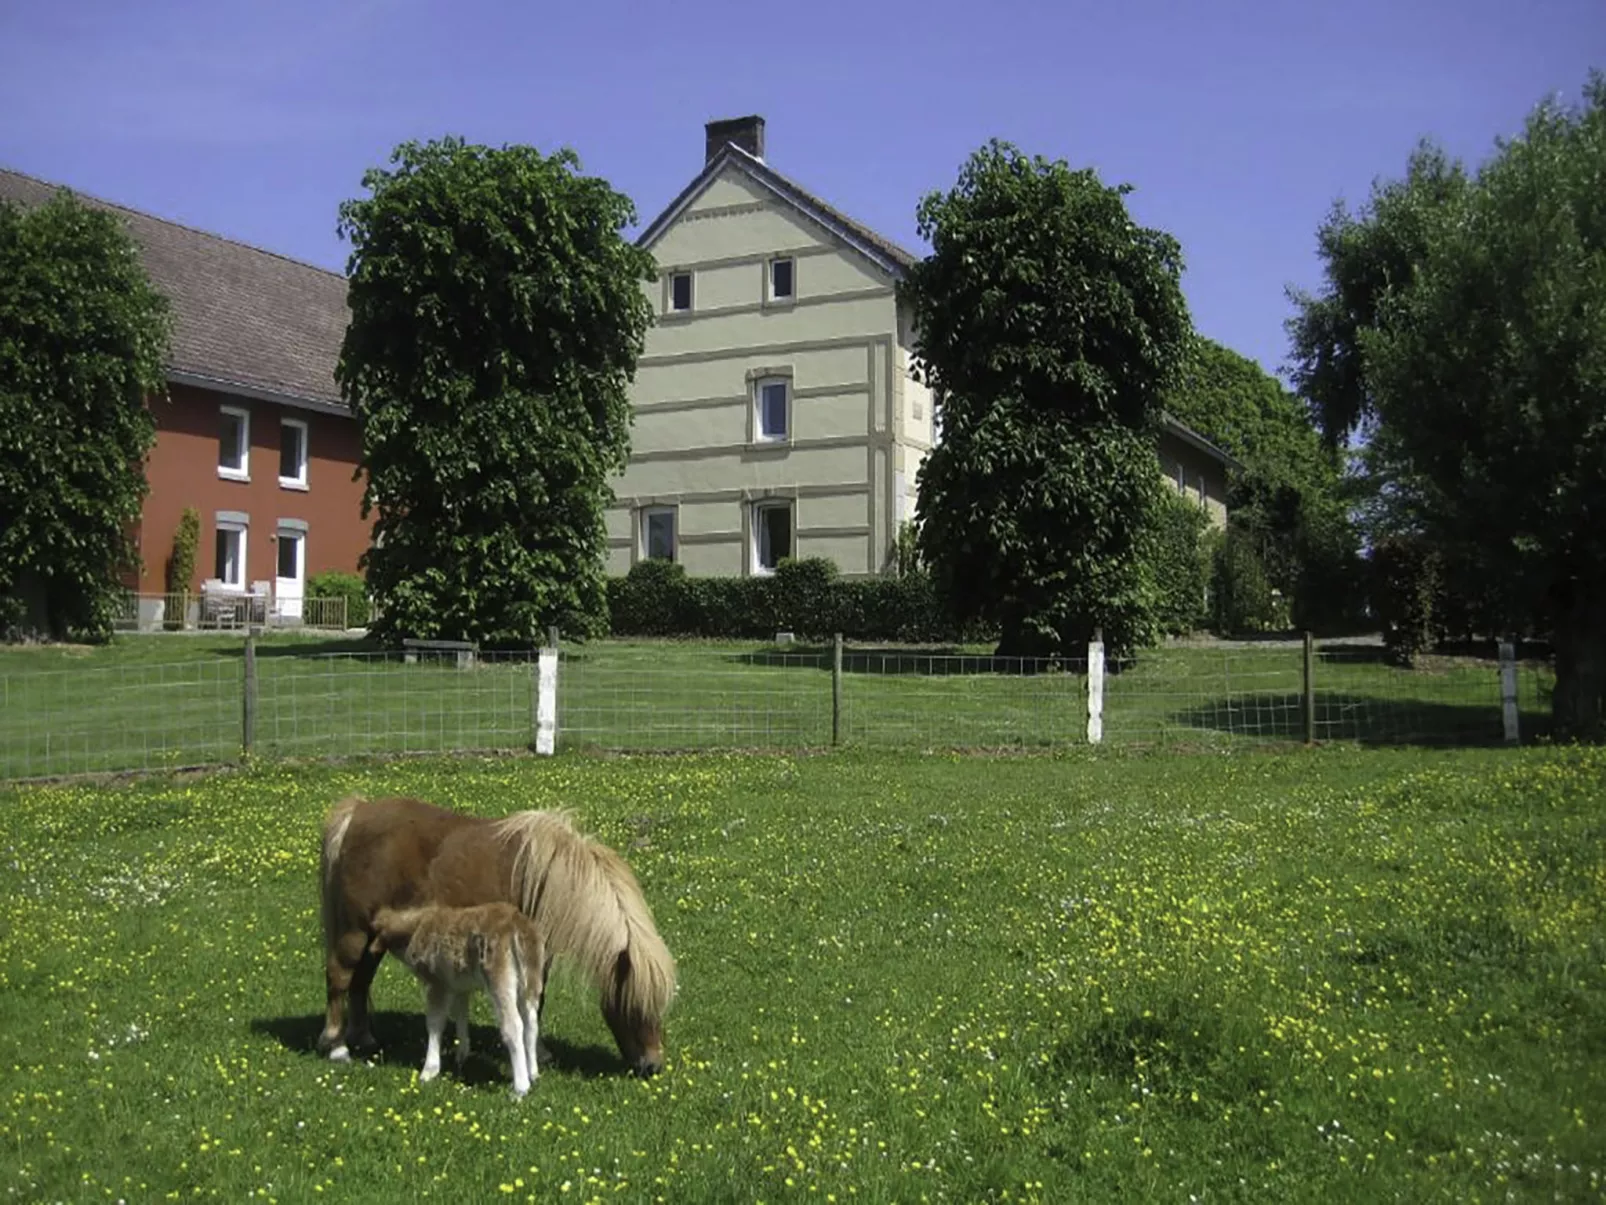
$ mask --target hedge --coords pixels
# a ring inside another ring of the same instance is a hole
[[[772,639],[778,631],[791,631],[801,640],[825,640],[840,631],[847,640],[911,643],[952,643],[991,638],[991,633],[960,628],[946,614],[929,579],[925,574],[843,579],[834,563],[821,557],[782,561],[773,577],[691,578],[680,564],[659,560],[639,561],[626,576],[608,579],[611,632],[616,636],[672,636],[741,639]]]

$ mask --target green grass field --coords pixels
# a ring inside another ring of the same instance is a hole
[[[1600,1200],[1606,1185],[1606,751],[1548,748],[1441,751],[1337,748],[1223,756],[1090,751],[1025,759],[860,751],[821,755],[433,759],[0,790],[0,1198],[11,1200],[895,1201]],[[318,819],[329,802],[350,791],[405,791],[481,813],[566,804],[633,863],[681,968],[664,1075],[646,1083],[624,1077],[593,999],[569,979],[553,987],[544,1030],[558,1057],[519,1104],[483,1000],[468,1076],[418,1084],[424,1033],[419,993],[402,968],[386,965],[376,984],[378,1059],[337,1067],[311,1052],[323,1005],[315,875]]]
[[[239,636],[124,635],[102,649],[0,649],[0,779],[233,762],[241,754],[244,705],[244,644]],[[823,748],[833,739],[830,650],[676,641],[607,641],[565,648],[559,682],[558,746],[616,749]],[[407,665],[360,642],[274,635],[259,642],[253,752],[265,757],[315,757],[526,748],[534,738],[535,676],[530,659],[487,660],[468,671],[441,662]],[[1058,747],[1086,742],[1086,667],[1039,673],[1002,672],[982,650],[850,649],[844,659],[839,736],[849,746],[931,748]],[[1106,679],[1103,739],[1111,744],[1227,745],[1303,740],[1301,651],[1283,647],[1156,649]],[[1490,743],[1501,737],[1499,671],[1490,659],[1432,658],[1412,672],[1383,666],[1374,648],[1324,647],[1316,665],[1316,738],[1321,741]],[[1544,731],[1544,670],[1525,664],[1519,680],[1524,733]]]

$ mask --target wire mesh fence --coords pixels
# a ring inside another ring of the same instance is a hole
[[[1501,662],[1493,653],[1423,658],[1410,670],[1388,665],[1376,645],[1163,647],[1122,660],[1002,658],[954,650],[820,646],[755,648],[669,642],[604,642],[562,649],[545,688],[536,652],[433,655],[385,651],[328,651],[317,643],[268,637],[199,648],[185,660],[0,673],[0,779],[21,779],[218,764],[253,758],[292,758],[517,750],[536,748],[546,688],[554,750],[808,749],[834,747],[949,749],[1055,748],[1089,744],[1231,747],[1300,742],[1499,743],[1515,722],[1524,738],[1544,734],[1553,675],[1543,659]],[[175,649],[200,643],[149,637]]]

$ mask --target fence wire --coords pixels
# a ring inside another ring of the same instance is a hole
[[[408,657],[394,652],[325,652],[315,644],[259,639],[248,671],[244,643],[179,655],[183,637],[140,637],[175,643],[174,660],[0,673],[0,780],[236,763],[241,757],[290,758],[532,749],[539,717],[539,677],[535,652]],[[941,650],[845,647],[837,670],[833,646],[750,649],[670,642],[602,642],[561,650],[555,702],[557,750],[813,749],[833,746],[932,749],[1056,748],[1088,744],[1090,692],[1087,659],[1025,660]],[[1504,739],[1500,667],[1494,656],[1424,657],[1410,670],[1387,665],[1378,646],[1320,646],[1311,661],[1311,713],[1307,722],[1304,651],[1298,646],[1165,647],[1106,664],[1099,735],[1105,745],[1236,746],[1340,741],[1367,743],[1496,743]],[[1553,676],[1546,662],[1530,659],[1519,664],[1519,711],[1523,738],[1545,734]]]

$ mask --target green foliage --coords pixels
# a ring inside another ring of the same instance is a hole
[[[155,425],[146,400],[161,389],[172,324],[168,304],[146,276],[137,246],[114,215],[61,192],[33,210],[0,201],[0,633],[102,639],[109,635],[124,586],[120,579],[138,571],[141,562],[130,533],[146,494],[143,459],[155,440]]]
[[[1217,633],[1226,636],[1240,635],[1267,630],[1278,620],[1270,582],[1252,536],[1238,528],[1229,528],[1225,536],[1214,544],[1211,586],[1212,626]]]
[[[1360,584],[1358,535],[1350,518],[1339,453],[1325,446],[1300,401],[1255,362],[1205,337],[1195,338],[1181,380],[1167,399],[1171,413],[1243,462],[1243,468],[1229,472],[1229,523],[1249,535],[1258,550],[1271,585],[1292,601],[1294,619],[1300,626],[1315,629],[1342,628],[1358,620],[1364,598]]]
[[[377,509],[374,544],[362,562],[379,609],[374,635],[389,642],[403,636],[474,639],[489,645],[534,646],[549,624],[581,636],[606,629],[605,523],[610,477],[627,463],[631,414],[627,392],[653,313],[641,285],[655,278],[654,260],[619,233],[636,217],[632,203],[599,178],[581,176],[572,150],[544,156],[530,147],[485,148],[450,138],[426,144],[404,143],[394,154],[395,171],[370,170],[363,181],[372,196],[342,204],[339,228],[352,242],[349,324],[336,374],[362,431],[363,515]]]
[[[306,592],[308,598],[344,598],[346,602],[346,626],[356,628],[367,627],[370,620],[370,601],[366,584],[361,576],[346,571],[331,570],[311,575],[307,581]]]
[[[1372,547],[1369,560],[1373,611],[1384,630],[1384,643],[1390,662],[1404,668],[1411,668],[1419,654],[1432,648],[1442,636],[1442,626],[1437,610],[1442,584],[1442,562],[1436,552],[1421,539],[1395,536],[1382,539]]]
[[[960,629],[946,614],[927,574],[842,579],[833,562],[817,558],[783,561],[774,575],[763,577],[689,577],[681,565],[665,561],[638,561],[624,577],[609,579],[611,631],[614,636],[676,636],[733,639],[771,639],[780,630],[791,630],[803,638],[821,640],[839,631],[849,640],[932,643],[976,636],[975,629]]]
[[[1198,628],[1206,620],[1206,596],[1210,570],[1209,555],[1205,548],[1204,537],[1211,525],[1203,508],[1177,494],[1167,492],[1160,495],[1154,570],[1158,600],[1156,618],[1161,632],[1172,635],[1186,634]]]
[[[173,548],[166,565],[166,582],[167,592],[175,594],[188,592],[193,588],[200,529],[200,518],[198,510],[193,507],[186,507],[182,513],[174,535]]]
[[[1563,736],[1606,737],[1606,426],[1600,419],[1606,380],[1606,207],[1600,172],[1606,157],[1606,74],[1595,71],[1579,106],[1539,105],[1518,137],[1501,143],[1473,175],[1429,147],[1413,156],[1405,180],[1377,188],[1369,210],[1356,218],[1337,212],[1321,233],[1327,292],[1304,301],[1293,329],[1305,389],[1335,432],[1369,420],[1380,444],[1377,512],[1405,534],[1419,535],[1442,556],[1447,579],[1489,592],[1474,601],[1482,613],[1520,619],[1551,634],[1556,654],[1555,730]]]
[[[835,605],[840,574],[835,562],[826,558],[782,559],[775,572],[779,624],[781,628],[806,637],[828,637],[839,628]]]
[[[1117,656],[1150,639],[1155,631],[1154,530],[1148,519],[1161,486],[1155,460],[1161,404],[1176,375],[1190,330],[1180,285],[1181,249],[1170,235],[1133,224],[1123,199],[1129,187],[1105,187],[1091,170],[1076,171],[993,140],[969,158],[953,191],[928,195],[918,207],[919,228],[934,252],[912,270],[900,290],[917,332],[915,371],[932,388],[943,437],[921,466],[917,512],[920,550],[949,609],[962,620],[998,626],[1004,655],[1081,649],[1096,627]]]

